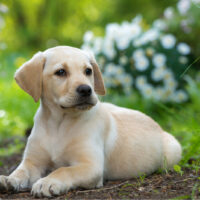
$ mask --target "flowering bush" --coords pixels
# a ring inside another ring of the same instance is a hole
[[[141,16],[138,16],[130,22],[124,22],[120,24],[115,23],[107,25],[106,32],[104,37],[95,37],[92,32],[86,32],[84,36],[84,43],[82,47],[84,49],[94,53],[101,68],[104,76],[106,87],[112,90],[113,89],[121,93],[130,94],[133,88],[139,92],[143,97],[165,102],[182,102],[187,101],[188,96],[184,89],[184,80],[180,78],[181,75],[187,67],[189,62],[191,49],[186,43],[178,43],[174,35],[170,34],[164,34],[163,31],[165,24],[158,20],[153,23],[152,27],[146,30]]]
[[[190,44],[191,45],[195,55],[198,57],[200,54],[200,43],[196,41],[200,34],[200,0],[180,0],[178,1],[177,2],[176,7],[170,7],[166,8],[163,14],[163,17],[162,22],[166,24],[164,25],[166,26],[165,31],[169,31],[172,32],[177,35],[177,36],[179,40],[184,41]],[[179,34],[180,32],[181,30],[181,34]]]

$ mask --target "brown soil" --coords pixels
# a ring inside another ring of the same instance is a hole
[[[104,183],[104,187],[97,189],[88,190],[78,189],[70,191],[65,195],[53,199],[170,199],[180,197],[177,199],[200,199],[200,179],[198,178],[200,174],[190,169],[184,169],[184,172],[182,176],[175,172],[171,172],[159,174],[154,174],[144,178],[144,180],[141,178],[119,181],[108,181]],[[0,168],[0,174],[6,175],[13,171],[19,163],[21,159],[21,155],[16,154],[6,158],[0,158],[0,162],[4,164]],[[29,191],[15,194],[9,193],[0,194],[0,199],[35,199],[31,196]]]

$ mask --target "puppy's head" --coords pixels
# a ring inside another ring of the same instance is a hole
[[[97,95],[95,94],[104,95],[105,91],[103,80],[98,66],[93,56],[79,49],[74,48],[66,46],[61,46],[46,50],[45,52],[40,52],[34,55],[32,59],[27,62],[18,69],[15,75],[15,79],[21,88],[33,97],[36,102],[41,98],[47,103],[53,104],[57,106],[63,110],[72,109],[82,109],[80,110],[89,109],[97,103]]]

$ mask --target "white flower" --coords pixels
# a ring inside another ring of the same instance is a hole
[[[98,58],[98,63],[100,67],[104,66],[104,65],[106,61],[104,57],[102,56]]]
[[[93,50],[95,54],[97,54],[101,52],[103,47],[103,39],[99,37],[98,37],[94,39],[93,46]]]
[[[142,15],[137,15],[132,21],[132,23],[136,24],[140,24],[142,21]]]
[[[166,22],[165,24],[164,20],[158,19],[153,22],[153,27],[159,30],[165,30],[167,27]]]
[[[147,80],[145,76],[138,76],[135,81],[136,85],[136,86],[139,90],[143,88],[147,82]]]
[[[185,91],[181,90],[177,90],[172,97],[172,100],[178,103],[184,102],[188,100],[188,96]]]
[[[119,66],[116,66],[116,75],[122,75],[124,72],[123,68]]]
[[[164,97],[165,89],[159,86],[155,88],[154,91],[154,99],[159,100],[165,100]]]
[[[4,117],[6,113],[5,110],[0,110],[0,118],[3,118]]]
[[[156,29],[150,29],[144,33],[141,37],[141,39],[140,37],[141,43],[142,45],[147,44],[147,43],[155,40],[159,38],[160,34],[158,30]]]
[[[0,12],[5,13],[8,11],[8,7],[4,4],[0,4]]]
[[[174,15],[174,9],[171,7],[169,7],[165,9],[164,13],[164,17],[167,19],[172,19]]]
[[[141,27],[137,24],[132,23],[130,26],[130,30],[129,31],[131,32],[129,32],[131,39],[135,38],[139,36],[141,32]]]
[[[177,2],[177,7],[179,12],[181,15],[185,15],[190,8],[190,2],[191,4],[190,0],[179,0],[178,4]]]
[[[164,80],[165,88],[167,88],[173,91],[175,90],[178,84],[172,75],[171,78],[167,79]]]
[[[87,43],[86,43],[82,45],[81,48],[86,51],[91,52],[93,52],[93,48]]]
[[[174,89],[173,88],[165,87],[164,86],[164,90],[163,99],[165,101],[170,101],[171,99],[174,94]]]
[[[176,38],[171,34],[168,34],[161,37],[161,42],[162,46],[166,49],[170,49],[174,47],[176,42]]]
[[[148,84],[145,84],[144,86],[140,91],[145,98],[153,98],[154,96],[154,91],[152,85]]]
[[[149,42],[151,42],[159,38],[160,34],[159,30],[154,28],[153,28],[151,29],[150,29],[142,34],[141,35],[141,36],[133,40],[132,45],[135,47],[139,47],[139,46],[147,44]]]
[[[119,28],[114,34],[115,34],[115,38],[117,45],[117,46],[120,50],[124,50],[124,49],[128,48],[129,44],[130,46],[130,41],[135,38],[138,37],[138,36],[141,32],[141,27],[137,24],[132,23],[132,24],[127,22],[123,22],[121,26]]]
[[[184,56],[180,56],[179,58],[179,62],[182,64],[187,64],[188,62],[188,58]]]
[[[134,51],[132,55],[133,59],[135,60],[140,59],[140,58],[145,56],[145,53],[143,49],[138,49]]]
[[[119,31],[119,25],[116,23],[110,23],[112,24],[108,24],[106,27],[106,37],[111,38],[109,39],[113,39],[117,36],[116,35]]]
[[[83,37],[84,43],[90,43],[94,37],[93,32],[91,31],[87,31],[84,35]]]
[[[135,61],[135,68],[139,71],[143,71],[147,69],[149,65],[149,60],[144,56],[142,56],[136,60]]]
[[[116,66],[112,63],[110,63],[106,65],[105,68],[105,75],[109,76],[117,74],[116,73]]]
[[[177,46],[177,48],[178,52],[184,55],[188,55],[191,51],[190,47],[185,43],[179,43]]]
[[[131,75],[127,74],[124,75],[123,83],[126,85],[132,85],[133,83],[133,79]]]
[[[162,67],[156,68],[153,69],[151,73],[151,76],[154,81],[161,81],[163,78],[165,74],[165,69],[166,69],[163,65]]]
[[[110,59],[113,59],[115,57],[116,53],[115,48],[114,50],[114,45],[113,40],[108,39],[110,38],[105,38],[103,44],[102,50],[105,55]]]
[[[123,79],[121,79],[121,76],[125,75],[124,74],[124,70],[121,66],[117,65],[114,64],[114,63],[110,63],[106,65],[105,68],[105,73],[104,71],[105,76],[109,77],[113,76],[120,81],[120,80],[123,81]]]
[[[172,71],[168,69],[166,69],[164,75],[163,74],[163,79],[164,81],[168,81],[174,78]]]
[[[165,55],[161,53],[158,53],[154,55],[152,59],[152,62],[155,67],[163,67],[166,63],[167,58],[166,57]]]
[[[119,63],[124,66],[125,65],[128,63],[128,59],[127,56],[123,55],[124,56],[120,56],[119,59]]]
[[[117,80],[120,82],[124,89],[128,87],[131,87],[133,83],[133,79],[131,75],[124,73],[119,76],[117,76]]]
[[[124,36],[120,37],[118,40],[117,38],[116,44],[117,42],[117,46],[119,50],[123,50],[127,49],[130,43],[130,41],[128,37]]]

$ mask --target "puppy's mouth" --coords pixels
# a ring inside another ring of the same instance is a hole
[[[75,108],[78,109],[82,110],[89,109],[96,104],[92,103],[93,102],[80,102],[82,103],[78,103],[71,106],[65,106],[61,105],[60,107],[63,109]]]

